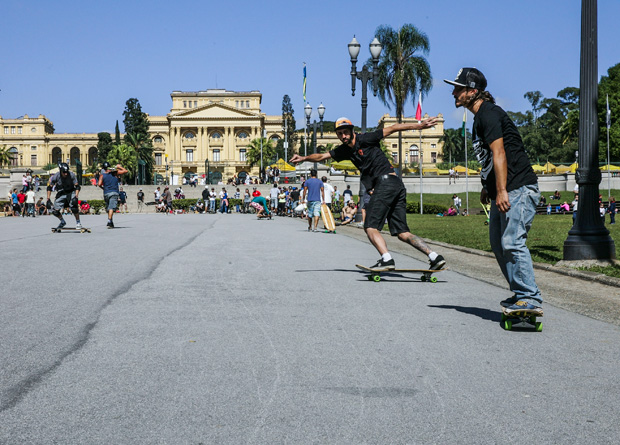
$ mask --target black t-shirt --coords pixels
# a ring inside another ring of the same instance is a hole
[[[144,193],[142,192],[138,192],[137,194],[137,198],[139,201],[143,201],[144,199]]]
[[[300,192],[298,190],[294,190],[290,192],[290,199],[294,202],[298,201],[300,196]]]
[[[360,170],[361,176],[361,180],[367,190],[373,189],[376,184],[377,178],[385,174],[394,173],[394,169],[380,147],[380,142],[383,137],[383,130],[380,129],[373,132],[361,134],[356,134],[356,138],[355,147],[352,148],[343,144],[330,151],[331,156],[335,161],[350,160]]]
[[[526,185],[537,184],[537,177],[530,165],[521,137],[515,125],[504,110],[491,102],[484,101],[475,115],[472,134],[474,152],[482,166],[481,175],[481,181],[491,199],[496,199],[497,192],[496,187],[496,180],[492,152],[489,145],[496,140],[502,138],[506,154],[507,168],[507,191],[511,191]]]

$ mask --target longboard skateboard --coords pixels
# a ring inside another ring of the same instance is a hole
[[[541,332],[543,328],[543,324],[542,321],[537,321],[537,317],[542,317],[543,313],[542,309],[534,310],[522,310],[507,312],[507,308],[503,307],[501,317],[502,327],[506,330],[512,330],[514,324],[528,325],[533,327],[537,332]]]
[[[52,233],[59,233],[63,231],[75,232],[86,233],[86,232],[91,233],[91,229],[89,228],[84,228],[78,229],[74,227],[66,227],[60,228],[55,227],[51,228]]]
[[[379,270],[373,269],[357,264],[355,266],[359,269],[369,273],[368,278],[369,280],[377,282],[381,281],[381,273],[422,273],[420,280],[423,282],[428,281],[434,283],[438,282],[437,277],[433,276],[433,274],[442,271],[446,268],[436,270],[422,269],[381,269]]]
[[[327,231],[335,233],[335,221],[333,217],[333,215],[330,209],[326,204],[322,204],[321,207],[321,215],[323,223]]]

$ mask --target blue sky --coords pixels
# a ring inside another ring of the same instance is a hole
[[[428,56],[435,85],[423,102],[423,111],[432,115],[443,113],[448,127],[460,128],[463,112],[455,109],[445,78],[453,79],[461,66],[477,66],[488,78],[488,89],[506,110],[525,111],[530,106],[523,96],[527,91],[540,90],[545,97],[553,97],[566,86],[579,86],[580,24],[581,2],[577,0],[470,1],[440,0],[429,2],[407,0],[374,2],[282,1],[148,1],[14,1],[3,3],[0,27],[3,45],[3,68],[0,72],[0,115],[5,118],[43,114],[53,121],[57,132],[113,132],[116,119],[122,124],[124,102],[132,96],[139,99],[144,111],[152,115],[164,115],[170,111],[172,90],[195,91],[216,88],[241,91],[259,90],[263,93],[262,110],[268,114],[280,114],[283,94],[290,95],[299,127],[303,119],[302,76],[303,62],[307,63],[308,80],[307,99],[314,109],[322,102],[326,108],[325,118],[332,121],[343,115],[361,123],[361,84],[358,80],[356,95],[351,97],[350,62],[347,45],[355,34],[362,46],[360,61],[369,57],[368,46],[379,24],[398,28],[409,22],[429,36],[431,50]],[[599,76],[606,75],[607,69],[620,62],[620,27],[615,23],[620,15],[619,0],[598,0],[599,41]],[[368,125],[373,127],[384,113],[394,113],[369,93]],[[405,115],[415,115],[414,100],[406,104]]]

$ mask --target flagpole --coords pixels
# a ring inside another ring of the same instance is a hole
[[[423,167],[422,160],[423,162],[422,139],[422,131],[420,128],[419,133],[419,163],[420,185],[420,215],[423,215]],[[420,124],[422,121],[422,103],[421,90],[419,94],[418,104],[416,110],[416,115],[415,117]]]
[[[611,112],[610,114],[608,94],[606,99],[607,103],[606,117],[607,129],[607,150],[608,184],[608,201],[610,200],[611,194],[611,184],[610,161],[610,144],[609,140],[610,124],[610,118]]]

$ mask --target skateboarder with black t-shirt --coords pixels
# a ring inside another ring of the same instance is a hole
[[[361,171],[361,181],[367,190],[373,190],[373,194],[366,208],[365,231],[370,241],[382,256],[371,268],[377,270],[386,269],[391,270],[395,269],[395,262],[388,250],[387,245],[381,233],[385,220],[388,220],[391,235],[428,255],[431,270],[438,270],[443,268],[446,262],[442,256],[431,250],[423,240],[410,232],[406,219],[406,190],[402,181],[396,174],[392,166],[380,147],[380,140],[396,132],[408,130],[420,130],[431,127],[436,124],[438,118],[434,117],[416,123],[398,124],[368,133],[360,134],[353,132],[354,126],[348,118],[341,118],[336,121],[335,131],[342,144],[333,150],[326,153],[318,153],[305,156],[295,155],[290,162],[297,163],[306,161],[317,162],[332,158],[337,161],[349,160]]]
[[[481,200],[483,204],[491,204],[489,220],[489,234],[491,247],[502,271],[514,295],[501,303],[506,313],[522,311],[539,311],[542,315],[542,297],[535,281],[531,255],[526,245],[527,235],[532,223],[540,197],[536,175],[531,167],[518,129],[504,110],[495,104],[493,96],[486,91],[487,81],[483,74],[476,68],[462,68],[454,81],[444,80],[454,87],[452,94],[455,99],[455,107],[465,107],[475,115],[472,132],[473,148],[482,167],[481,174],[482,185]]]

